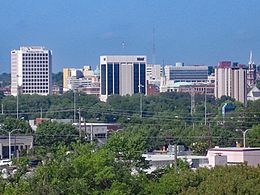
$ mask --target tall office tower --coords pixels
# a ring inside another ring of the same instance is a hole
[[[208,76],[208,66],[200,65],[194,65],[184,66],[184,64],[179,62],[174,66],[170,66],[170,65],[165,66],[165,73],[166,81],[172,80],[175,82],[207,82]]]
[[[217,68],[215,68],[215,96],[216,98],[220,98],[223,96],[229,96],[245,104],[246,104],[247,89],[246,74],[246,68],[245,68],[241,65],[235,66],[237,67],[232,67],[230,61],[226,61],[224,62],[220,62]]]
[[[253,61],[253,58],[252,51],[250,51],[250,59],[248,65],[247,79],[247,83],[250,88],[254,88],[252,87],[255,86],[256,78],[256,66]]]
[[[149,81],[160,81],[162,74],[162,66],[159,64],[147,64],[146,69],[146,79]]]
[[[12,50],[11,53],[11,95],[24,94],[32,94],[47,95],[52,94],[52,51],[48,50],[43,47],[37,46],[30,47],[20,47],[20,50]]]
[[[126,95],[131,95],[137,93],[141,93],[146,94],[146,56],[100,56],[100,79],[101,85],[100,98],[102,101],[106,101],[108,96],[113,94]]]

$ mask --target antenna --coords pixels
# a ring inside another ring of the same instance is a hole
[[[155,64],[156,63],[156,59],[155,52],[156,54],[155,41],[155,26],[153,26],[153,37],[152,50],[152,63]]]

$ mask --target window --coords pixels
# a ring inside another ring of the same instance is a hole
[[[102,95],[106,95],[106,64],[102,64],[101,67],[101,93]]]
[[[112,94],[113,92],[113,65],[111,64],[106,65],[108,66],[108,71],[107,76],[108,78],[107,77],[108,81],[108,95]]]
[[[139,64],[134,64],[134,93],[138,93],[139,91]]]
[[[114,94],[119,94],[119,65],[120,64],[116,63],[114,65]]]

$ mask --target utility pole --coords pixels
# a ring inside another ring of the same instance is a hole
[[[42,120],[42,106],[40,109],[40,117]]]
[[[75,124],[76,120],[76,93],[74,89],[73,92],[73,102],[74,112],[74,116],[73,121]]]
[[[2,111],[1,113],[3,116],[4,112],[4,106],[2,102]]]
[[[93,123],[91,123],[91,136],[90,134],[91,146],[93,142]]]
[[[175,173],[177,173],[177,144],[174,144],[174,161],[175,169]]]
[[[142,119],[142,113],[143,107],[142,109],[143,105],[143,103],[142,96],[143,96],[142,93],[142,89],[141,91],[142,87],[145,87],[141,84],[139,84],[140,100],[140,119]]]
[[[86,138],[87,133],[86,124],[86,119],[84,117],[84,130],[85,134],[84,137]]]
[[[15,106],[17,106],[16,111],[17,109],[17,119],[19,119],[19,85],[18,78],[19,80],[19,75],[17,75],[17,103],[16,101],[17,105]]]
[[[79,107],[79,137],[81,137],[81,111]]]
[[[140,93],[140,119],[142,119],[142,93]]]
[[[205,110],[204,117],[205,115],[205,120],[204,124],[206,127],[207,123],[207,102],[206,104],[207,98],[207,94],[206,96],[207,90],[207,86],[205,86],[205,96],[204,101],[205,99],[204,104],[205,109],[204,112]]]
[[[8,132],[9,138],[9,160],[11,160],[11,131]]]
[[[16,101],[17,105],[17,109],[16,107],[17,113],[17,121],[19,118],[19,88],[17,85],[17,90],[18,88],[17,93],[17,103]]]
[[[194,89],[192,86],[190,90],[191,100],[191,108],[190,113],[191,111],[191,117],[195,111],[195,96]]]
[[[211,133],[211,126],[209,121],[208,124],[208,145],[210,149],[212,146]]]

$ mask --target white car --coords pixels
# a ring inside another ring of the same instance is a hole
[[[0,166],[5,166],[6,165],[11,166],[12,165],[12,161],[9,159],[3,159],[1,160],[0,161]]]

